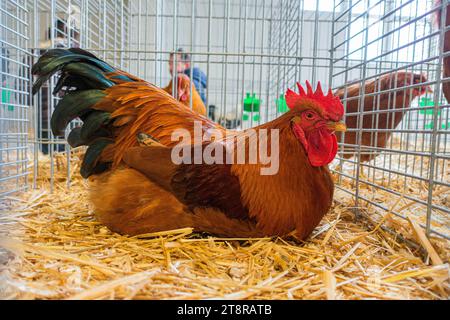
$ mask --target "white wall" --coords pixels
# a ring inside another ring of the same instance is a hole
[[[262,101],[262,118],[276,116],[276,108],[274,99],[285,92],[288,87],[294,87],[296,81],[320,80],[326,88],[329,78],[329,52],[331,41],[332,12],[319,12],[317,17],[319,22],[315,28],[315,11],[302,11],[303,5],[301,1],[274,1],[238,0],[228,1],[228,8],[225,1],[212,1],[209,11],[209,1],[196,1],[192,19],[192,1],[178,1],[176,17],[174,21],[174,1],[131,1],[130,40],[130,48],[139,52],[130,52],[130,71],[163,87],[170,81],[167,63],[168,52],[180,47],[193,52],[193,64],[208,73],[209,80],[208,103],[213,104],[220,108],[222,114],[231,113],[240,115],[240,106],[246,92],[255,92]],[[209,25],[211,31],[208,40],[208,29]]]

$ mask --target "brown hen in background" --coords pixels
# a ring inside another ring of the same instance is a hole
[[[410,72],[400,71],[387,74],[367,82],[364,91],[365,94],[362,121],[361,152],[360,161],[370,161],[378,155],[377,150],[365,149],[364,146],[381,148],[385,148],[392,131],[384,131],[376,132],[375,129],[385,129],[394,130],[402,119],[405,113],[404,108],[408,108],[413,100],[417,97],[432,90],[427,86],[416,87],[405,89],[401,88],[426,82],[427,78],[423,75],[417,74]],[[339,142],[344,143],[344,152],[343,157],[348,159],[355,155],[357,151],[358,139],[358,125],[360,97],[363,93],[359,82],[350,86],[339,89],[334,93],[344,102],[346,116],[345,120],[348,130],[343,137],[338,135]],[[399,88],[397,91],[385,92],[386,90]],[[370,112],[379,110],[383,112]]]
[[[190,108],[190,97],[191,93],[190,88],[191,82],[188,76],[184,74],[179,73],[177,76],[177,100],[186,106]],[[192,87],[192,110],[197,113],[201,115],[206,116],[206,107],[202,100],[200,95],[194,85]],[[173,86],[172,82],[172,78],[169,83],[166,87],[161,89],[172,95],[172,86]]]
[[[446,78],[450,76],[450,56],[448,56],[443,58],[443,77]],[[450,81],[442,83],[442,90],[445,97],[448,103],[450,103]],[[450,50],[450,31],[446,31],[444,36],[443,51],[444,54]],[[436,27],[439,28],[441,24],[442,9],[440,9],[436,12],[435,23]],[[450,6],[447,6],[446,13],[445,22],[445,26],[450,25]],[[436,6],[441,6],[441,0],[436,0]]]

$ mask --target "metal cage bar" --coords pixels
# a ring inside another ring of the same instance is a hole
[[[30,95],[29,91],[30,83],[30,54],[28,49],[30,40],[28,17],[29,12],[25,1],[1,1],[0,6],[0,58],[1,62],[0,77],[0,90],[1,94],[0,109],[0,198],[5,198],[9,195],[27,189],[29,172],[28,163],[30,156],[28,150],[29,126]]]
[[[52,83],[42,89],[36,97],[30,98],[29,68],[33,60],[47,48],[80,46],[93,52],[112,64],[161,87],[165,87],[171,78],[168,67],[169,56],[182,47],[189,56],[190,71],[188,76],[193,77],[193,68],[198,68],[207,74],[206,103],[209,117],[228,128],[240,130],[272,120],[283,113],[283,94],[288,87],[293,88],[296,81],[321,81],[325,88],[342,89],[342,101],[347,111],[345,118],[346,122],[356,121],[340,139],[338,156],[330,168],[336,176],[336,200],[350,197],[359,213],[369,206],[382,216],[388,213],[401,219],[413,214],[428,233],[448,238],[450,133],[449,106],[441,92],[441,85],[450,80],[442,75],[442,61],[450,54],[443,49],[445,31],[449,30],[443,17],[438,27],[433,22],[433,17],[439,9],[445,12],[448,0],[437,6],[431,0],[142,0],[20,0],[3,2],[0,7],[2,56],[2,106],[0,112],[0,197],[27,188],[28,158],[33,160],[33,186],[38,187],[37,181],[44,177],[53,183],[58,164],[57,160],[62,154],[68,162],[65,173],[68,187],[73,170],[70,164],[77,156],[62,139],[53,137],[49,129],[48,119],[58,99],[51,97]],[[402,73],[426,75],[427,80],[420,85],[411,81],[399,82]],[[49,169],[38,172],[38,163],[43,154],[51,157]],[[421,86],[432,86],[433,92],[415,98],[413,90]],[[244,99],[253,97],[260,102],[258,109],[244,104]],[[372,83],[374,90],[366,92],[362,88]],[[352,86],[360,87],[352,92]]]
[[[440,125],[448,121],[448,105],[441,93],[443,48],[445,21],[440,21],[440,27],[433,26],[433,15],[439,9],[445,12],[446,1],[437,9],[432,1],[348,1],[346,9],[333,20],[336,28],[334,32],[332,86],[348,88],[357,83],[362,88],[372,80],[379,84],[379,88],[367,93],[363,89],[351,97],[344,95],[343,102],[347,109],[346,117],[352,116],[357,118],[357,126],[344,134],[358,135],[355,143],[341,143],[339,165],[333,169],[339,177],[338,188],[354,198],[356,207],[361,210],[368,205],[381,215],[389,213],[404,219],[411,215],[418,219],[429,235],[434,234],[449,238],[448,221],[449,208],[445,200],[449,193],[448,138],[450,128]],[[400,72],[426,74],[427,80],[423,85],[432,86],[434,93],[412,98],[413,90],[419,86],[411,82],[399,82]],[[381,78],[394,74],[387,88],[381,88]],[[387,133],[391,136],[384,145],[377,144]],[[400,93],[411,96],[410,104],[396,93]],[[373,157],[371,161],[363,161],[361,155]],[[397,114],[401,114],[401,121],[397,124],[394,120]],[[354,153],[353,159],[348,159],[347,149]],[[363,144],[362,137],[370,137],[370,142]],[[368,102],[372,104],[369,109],[364,105]],[[425,105],[423,101],[430,101],[430,106]],[[371,123],[364,122],[365,118],[371,119]]]

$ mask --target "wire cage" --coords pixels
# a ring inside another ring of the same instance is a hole
[[[354,195],[356,207],[370,205],[382,214],[387,211],[401,218],[413,215],[422,221],[428,234],[432,233],[448,238],[449,150],[449,114],[447,102],[441,93],[441,83],[447,80],[441,75],[445,24],[437,20],[437,10],[443,10],[432,1],[342,1],[344,6],[340,12],[335,12],[333,20],[334,29],[331,50],[331,82],[334,87],[344,84],[346,93],[351,85],[358,84],[361,88],[371,81],[378,83],[382,77],[391,74],[398,78],[400,72],[426,75],[427,83],[432,91],[407,103],[407,99],[399,99],[398,92],[405,96],[412,93],[404,88],[414,85],[412,81],[398,85],[393,78],[390,87],[367,93],[362,90],[350,97],[345,93],[342,99],[346,107],[346,118],[357,117],[357,126],[345,133],[356,137],[350,144],[344,136],[341,140],[339,166],[339,189]],[[358,108],[350,111],[348,107],[351,101],[357,102]],[[341,156],[348,152],[354,153],[353,159],[345,159]],[[390,135],[389,140],[381,145],[376,142],[385,139],[386,135]],[[368,162],[363,161],[362,155],[373,159]],[[370,145],[360,143],[365,139],[370,139]],[[400,117],[401,121],[396,126],[395,117]],[[367,97],[371,98],[369,107],[363,105],[368,102]]]
[[[27,176],[28,172],[27,161],[28,138],[30,105],[29,96],[29,57],[28,40],[29,34],[27,9],[24,1],[12,3],[2,1],[0,6],[1,28],[0,32],[1,70],[1,96],[0,119],[0,197],[24,190],[27,186]]]
[[[68,163],[66,180],[69,187],[73,171],[69,166],[75,155],[66,142],[53,136],[49,128],[49,118],[58,98],[51,95],[54,79],[33,98],[30,93],[30,66],[42,52],[51,47],[81,47],[92,52],[111,64],[161,87],[167,86],[171,78],[168,67],[169,55],[181,48],[190,55],[190,64],[207,73],[206,103],[209,117],[227,127],[240,130],[258,125],[273,119],[286,111],[283,95],[287,88],[294,88],[297,81],[303,85],[307,79],[314,85],[320,80],[324,89],[341,90],[347,119],[353,118],[356,124],[340,137],[339,154],[330,167],[336,178],[336,202],[345,197],[352,197],[357,216],[365,214],[365,208],[370,206],[383,217],[388,213],[405,220],[410,213],[420,220],[428,235],[448,237],[450,153],[448,104],[442,93],[441,84],[449,80],[442,76],[443,47],[445,19],[435,22],[437,10],[446,10],[446,0],[439,4],[429,0],[310,0],[170,0],[88,0],[4,0],[0,6],[1,23],[2,97],[0,113],[0,195],[5,203],[11,193],[34,187],[39,176],[49,177],[52,186],[58,157],[66,157]],[[396,93],[413,95],[410,89],[418,88],[418,83],[396,81],[401,72],[426,76],[425,84],[434,90],[399,106]],[[51,160],[48,170],[37,171],[42,154],[48,154]],[[381,78],[393,75],[389,89],[382,89]],[[373,92],[362,90],[368,83],[376,83]],[[387,134],[389,138],[385,145],[378,144]],[[353,141],[348,143],[344,135],[353,135]],[[349,90],[355,86],[361,88],[355,93]],[[394,120],[399,113],[401,120],[397,125]],[[349,106],[356,104],[356,108],[349,113]],[[369,144],[363,145],[364,138]]]

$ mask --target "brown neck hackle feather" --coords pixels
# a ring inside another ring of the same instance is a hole
[[[138,144],[137,139],[137,134],[141,132],[147,133],[159,140],[159,142],[167,146],[172,146],[178,143],[178,141],[172,141],[171,136],[176,129],[184,129],[189,131],[192,137],[194,128],[193,123],[195,120],[201,122],[203,132],[211,128],[215,128],[220,130],[224,129],[208,119],[194,112],[176,100],[161,89],[146,82],[125,82],[117,85],[105,90],[107,96],[93,107],[95,109],[110,112],[113,126],[113,132],[115,143],[103,152],[101,157],[103,161],[113,161],[113,169],[121,163],[124,152],[129,148]]]

